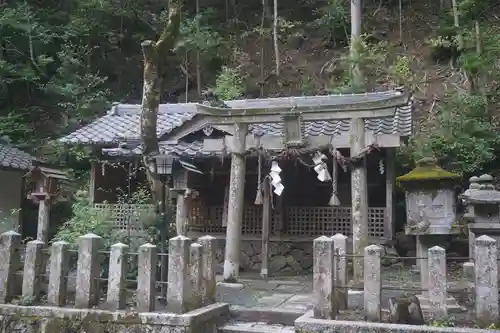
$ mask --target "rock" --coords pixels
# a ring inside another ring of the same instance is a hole
[[[400,258],[398,253],[394,247],[386,246],[384,246],[384,251],[382,259],[382,265],[386,266],[390,266],[395,264],[401,261],[401,258]]]
[[[407,235],[403,232],[399,232],[397,233],[396,234],[395,241],[395,245],[394,246],[398,254],[402,257],[407,256],[408,252],[411,251],[415,251],[416,247],[416,243],[414,237],[415,236]]]
[[[389,322],[396,324],[423,325],[425,324],[419,300],[415,295],[413,295],[408,297],[404,296],[396,298],[389,298]]]
[[[290,256],[288,256],[286,260],[289,267],[291,271],[300,272],[302,269],[301,265],[297,261],[291,254]]]
[[[283,270],[283,269],[287,264],[287,259],[286,257],[282,255],[277,255],[279,256],[272,257],[269,264],[271,272],[278,272]]]

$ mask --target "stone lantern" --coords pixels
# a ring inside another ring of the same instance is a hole
[[[469,236],[469,256],[473,258],[474,243],[476,238],[482,235],[486,235],[493,238],[500,243],[500,192],[495,189],[492,176],[486,174],[479,177],[471,177],[469,181],[470,183],[469,187],[460,197],[468,210],[464,216],[467,221]]]
[[[398,184],[405,190],[406,198],[406,203],[407,223],[405,229],[406,234],[418,236],[447,235],[461,232],[455,227],[456,217],[456,211],[455,188],[460,177],[459,175],[444,170],[436,165],[436,160],[429,158],[425,158],[418,161],[415,169],[407,174],[397,178]]]
[[[34,165],[28,173],[23,177],[27,179],[28,186],[29,186],[27,198],[31,200],[39,205],[38,216],[37,239],[47,244],[49,235],[50,219],[50,206],[57,200],[63,200],[63,196],[61,196],[63,184],[69,182],[69,180],[65,172],[60,170],[40,165]]]
[[[439,245],[440,236],[460,233],[460,228],[456,228],[456,201],[455,188],[458,183],[460,175],[446,171],[439,167],[433,158],[424,158],[416,162],[416,167],[406,175],[401,176],[396,179],[400,187],[404,189],[406,198],[406,206],[407,222],[405,228],[406,235],[416,235],[417,251],[417,267],[420,272],[423,295],[418,295],[422,308],[428,307],[427,295],[429,274],[427,257],[429,248],[435,245]],[[459,310],[461,309],[452,297],[447,301],[448,311]]]

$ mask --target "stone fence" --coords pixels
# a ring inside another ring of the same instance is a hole
[[[318,319],[336,319],[339,311],[347,309],[348,291],[347,293],[348,277],[347,262],[349,257],[347,253],[347,237],[340,234],[330,237],[322,236],[314,240],[313,291],[314,295],[313,316]],[[474,258],[469,262],[463,264],[463,274],[467,287],[475,301],[475,319],[478,327],[487,327],[491,324],[498,324],[499,318],[498,274],[497,245],[495,239],[482,235],[475,240]],[[429,316],[432,321],[446,321],[448,317],[448,304],[446,251],[437,245],[428,250],[427,265],[428,274],[421,274],[423,293],[427,302]],[[364,313],[366,321],[375,322],[382,322],[382,267],[381,262],[383,249],[375,244],[365,247],[364,254]]]
[[[109,254],[109,263],[106,293],[98,286],[101,275],[101,259],[102,238],[91,233],[83,236],[78,239],[76,278],[76,286],[73,305],[68,303],[68,276],[70,265],[70,252],[69,244],[65,242],[55,242],[48,249],[50,256],[47,264],[44,254],[47,250],[44,243],[36,240],[27,243],[22,274],[22,289],[20,295],[16,290],[17,269],[20,261],[21,235],[13,231],[0,234],[0,315],[6,316],[6,309],[22,308],[8,304],[18,300],[30,300],[29,305],[45,309],[43,313],[52,312],[57,308],[66,311],[72,305],[72,310],[81,309],[86,313],[91,309],[97,309],[101,304],[101,311],[128,313],[154,313],[157,300],[156,276],[157,270],[157,246],[150,244],[140,246],[137,255],[138,267],[134,306],[126,309],[127,276],[129,259],[131,254],[127,245],[120,243],[112,245]],[[168,271],[168,285],[166,295],[166,309],[170,325],[176,314],[186,319],[185,314],[207,307],[215,310],[216,284],[215,259],[216,239],[210,236],[202,236],[195,243],[185,236],[177,236],[169,240]],[[221,303],[216,317],[222,317],[220,309],[228,306]],[[45,296],[43,285],[48,282]],[[48,281],[42,278],[48,273]],[[156,325],[161,322],[156,316]],[[204,313],[205,319],[211,317]],[[57,317],[66,317],[60,313]],[[104,304],[99,303],[104,299]]]

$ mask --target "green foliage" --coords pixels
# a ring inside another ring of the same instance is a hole
[[[0,75],[2,83],[2,94],[11,98],[0,99],[0,130],[16,142],[29,142],[35,140],[42,135],[63,133],[70,124],[95,115],[95,107],[106,105],[108,93],[102,86],[105,79],[89,66],[88,62],[92,47],[85,43],[71,41],[83,36],[74,35],[84,29],[76,30],[71,22],[52,22],[53,18],[50,11],[40,10],[27,2],[18,2],[14,1],[0,11],[0,28],[3,42],[7,52],[0,62]],[[33,127],[40,131],[34,131]]]
[[[328,0],[327,4],[315,10],[315,14],[319,17],[313,22],[312,26],[323,32],[326,37],[325,39],[330,42],[335,46],[347,45],[349,40],[350,28],[350,15],[347,1],[343,0]]]
[[[71,247],[76,247],[78,238],[88,233],[92,233],[102,237],[105,248],[109,248],[115,241],[110,211],[105,209],[95,209],[89,199],[87,191],[79,191],[75,196],[75,200],[72,207],[73,216],[60,227],[53,239],[53,241],[64,241],[69,243]]]
[[[187,51],[198,50],[203,56],[210,57],[218,56],[220,50],[223,46],[223,37],[209,23],[209,21],[214,15],[213,11],[209,10],[202,12],[191,19],[186,19],[182,20],[179,35],[175,49],[178,51]]]
[[[473,96],[458,92],[448,97],[438,108],[437,116],[426,131],[414,137],[406,147],[402,148],[402,160],[404,164],[411,164],[411,162],[430,155],[438,157],[446,168],[459,173],[472,173],[481,171],[496,158],[496,152],[500,146],[500,137],[486,111],[484,100],[481,96]]]
[[[361,92],[369,90],[373,87],[378,86],[380,81],[386,82],[394,86],[405,86],[409,89],[413,89],[418,80],[418,74],[413,70],[414,64],[414,59],[409,55],[398,54],[396,45],[388,42],[369,43],[370,36],[364,34],[359,40],[355,41],[355,47],[358,53],[354,55],[349,54],[341,58],[340,61],[343,65],[343,72],[341,77],[333,79],[327,90],[334,93],[346,93]],[[361,86],[355,86],[353,79],[351,70],[354,66],[358,66],[363,74],[365,82],[361,82]]]
[[[436,327],[455,327],[456,325],[456,320],[454,317],[450,317],[443,321],[433,321],[431,324],[431,326]]]
[[[4,232],[12,230],[19,232],[19,230],[15,229],[13,229],[17,224],[20,215],[21,209],[13,209],[7,214],[3,215],[0,219],[0,232]]]
[[[224,66],[221,72],[218,76],[216,80],[216,86],[214,90],[215,94],[222,100],[232,100],[242,96],[245,90],[241,76],[238,69],[233,68]]]
[[[498,324],[494,324],[494,323],[490,325],[486,328],[489,330],[500,330],[500,325]]]

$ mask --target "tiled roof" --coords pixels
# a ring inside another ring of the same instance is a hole
[[[114,106],[107,114],[88,125],[58,140],[63,143],[84,144],[106,144],[119,143],[122,138],[139,138],[140,134],[140,105],[132,104],[119,104]],[[157,133],[158,137],[168,133],[193,118],[196,114],[196,104],[190,103],[185,104],[163,104],[159,107]]]
[[[139,138],[140,126],[140,105],[118,104],[107,115],[59,140],[67,143],[96,144],[119,143],[122,138],[135,139]],[[320,104],[336,105],[343,104],[357,104],[365,102],[372,102],[389,98],[399,93],[394,91],[362,94],[301,97],[290,97],[227,101],[226,104],[232,108],[265,108],[301,106],[305,107]],[[372,131],[376,134],[393,134],[405,137],[412,134],[412,108],[411,104],[396,108],[394,117],[375,118],[367,119],[365,123],[366,129]],[[160,106],[158,118],[158,137],[169,133],[195,117],[197,113],[195,103],[188,103],[184,104],[164,104]],[[337,135],[350,129],[350,120],[334,120],[305,123],[306,129],[306,136],[329,135]],[[200,141],[193,143],[180,143],[175,147],[171,144],[162,144],[162,149],[182,152],[187,155],[197,155],[202,149],[203,145]],[[250,126],[250,132],[259,135],[282,135],[282,124],[256,124]]]
[[[35,158],[29,154],[9,145],[0,144],[0,166],[6,168],[10,168],[24,170],[29,170],[32,166],[32,162]]]
[[[174,155],[186,157],[204,157],[211,156],[216,154],[211,152],[207,152],[203,150],[204,144],[202,141],[195,141],[190,143],[184,142],[180,142],[177,144],[170,144],[162,142],[159,145],[161,153],[167,155]]]
[[[394,117],[374,118],[365,119],[365,128],[375,134],[393,134],[403,136],[403,137],[410,136],[412,132],[412,107],[410,105],[400,108],[398,108]],[[348,132],[350,128],[350,119],[340,120],[313,122],[305,123],[305,136],[331,135],[338,135],[343,132]],[[283,124],[279,123],[270,123],[268,124],[256,124],[250,126],[250,131],[257,135],[281,135],[283,127]]]

